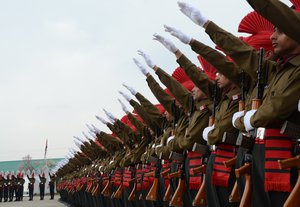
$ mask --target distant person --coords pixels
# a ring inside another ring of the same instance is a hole
[[[34,175],[35,177],[35,172],[33,169],[31,176],[30,178],[29,175],[31,173],[27,172],[27,177],[29,181],[28,185],[29,195],[29,201],[32,201],[33,199],[34,187],[35,179]]]
[[[24,173],[23,172],[19,172],[17,175],[16,188],[16,201],[22,201],[23,199],[24,185],[25,181],[23,177],[24,175]]]
[[[12,170],[9,176],[8,188],[9,194],[9,202],[12,202],[13,200],[16,188],[16,178],[14,174],[14,170],[13,172]]]
[[[4,202],[7,202],[8,200],[8,189],[9,191],[8,187],[9,177],[9,172],[6,172],[3,178],[4,178],[4,186],[3,190]]]
[[[40,181],[39,185],[40,193],[40,200],[43,200],[44,199],[45,185],[46,182],[45,173],[41,173],[43,174],[39,174]]]
[[[3,198],[4,184],[4,172],[0,172],[0,201],[1,203]]]
[[[55,183],[56,175],[53,173],[49,173],[50,181],[49,180],[50,194],[50,200],[53,200],[54,198],[54,193]]]

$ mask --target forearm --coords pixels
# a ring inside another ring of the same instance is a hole
[[[193,51],[194,51],[202,57],[220,72],[233,82],[235,84],[240,87],[240,75],[241,71],[237,65],[233,62],[228,60],[223,54],[212,48],[194,39],[193,39],[190,44],[191,47]]]
[[[146,78],[148,85],[150,89],[154,95],[160,103],[165,108],[168,113],[173,114],[172,110],[172,106],[174,101],[174,99],[169,96],[161,87],[157,82],[152,76],[150,76]]]
[[[211,21],[207,24],[206,31],[205,29],[206,32],[210,37],[214,43],[223,49],[225,53],[233,59],[235,63],[247,73],[249,74],[252,79],[256,80],[256,71],[258,67],[258,61],[259,57],[257,52],[255,49],[244,42],[237,37],[230,33],[224,30],[217,25]]]
[[[161,126],[162,125],[163,117],[159,110],[158,110],[154,104],[153,104],[141,94],[137,92],[136,97],[139,101],[143,107],[147,112],[150,118],[156,122]]]
[[[176,80],[171,76],[161,69],[159,67],[156,71],[156,73],[161,81],[170,91],[174,96],[176,99],[182,106],[185,110],[189,110],[189,104],[190,96],[190,92],[184,87]]]
[[[212,100],[213,99],[213,95],[212,93],[214,86],[213,82],[212,82],[209,80],[207,75],[199,70],[197,66],[193,64],[190,60],[183,55],[181,55],[177,60],[177,61],[181,67],[182,68],[183,68],[185,72],[188,76],[194,83],[197,87],[203,91],[208,98]]]

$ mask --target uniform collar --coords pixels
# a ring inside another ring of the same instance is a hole
[[[210,100],[206,98],[207,99],[204,99],[200,101],[195,103],[196,109],[197,110],[201,110],[202,107],[203,109],[203,106],[206,106],[211,104],[211,101]]]
[[[289,64],[296,67],[300,65],[300,54],[295,54],[297,55],[287,55],[278,59],[277,64],[276,71],[280,71],[282,68],[288,64]]]
[[[237,87],[235,88],[234,88],[225,94],[225,97],[226,95],[228,99],[235,99],[233,100],[237,99],[235,98],[238,94],[239,96],[241,92],[239,88]]]

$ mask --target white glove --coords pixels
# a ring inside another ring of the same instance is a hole
[[[166,142],[167,146],[169,142],[175,138],[174,134],[173,136],[170,136],[167,140],[167,144]]]
[[[153,39],[158,41],[162,44],[170,51],[173,53],[176,53],[174,52],[178,51],[178,49],[173,42],[167,39],[160,35],[156,34],[152,35],[155,37]]]
[[[116,119],[110,112],[107,112],[104,108],[103,110],[106,115],[110,120],[113,124],[114,123]]]
[[[236,129],[237,127],[235,125],[235,121],[241,117],[244,116],[244,109],[243,111],[239,111],[235,113],[234,114],[232,118],[232,124]]]
[[[92,139],[84,132],[82,132],[82,133],[86,139],[90,141]]]
[[[89,131],[94,132],[95,132],[94,128],[88,124],[86,124],[86,125],[89,130]]]
[[[142,73],[146,76],[149,72],[148,71],[137,59],[133,58],[134,63],[136,64]]]
[[[254,127],[252,126],[250,121],[252,116],[253,116],[253,114],[258,110],[254,109],[249,111],[245,114],[244,119],[244,123],[246,131],[248,132],[254,129]]]
[[[157,65],[155,64],[154,64],[152,60],[151,60],[149,55],[146,54],[140,50],[138,50],[138,54],[142,56],[144,59],[146,63],[150,68],[155,68],[153,67]]]
[[[206,17],[204,17],[202,13],[197,9],[191,5],[185,2],[182,2],[178,1],[178,6],[180,7],[180,11],[188,17],[195,23],[200,26],[203,27],[204,25],[208,20]]]
[[[300,113],[300,99],[298,102],[298,110]]]
[[[126,88],[131,92],[131,94],[135,96],[137,93],[137,92],[134,88],[130,87],[124,83],[122,85]]]
[[[108,122],[101,117],[100,117],[96,115],[96,118],[101,122],[106,125]]]
[[[126,107],[124,103],[119,99],[118,100],[120,103],[122,107],[122,110],[126,113],[130,112],[129,111]]]
[[[212,130],[214,129],[214,125],[210,126],[209,126],[205,128],[204,129],[202,135],[203,139],[206,141],[208,141],[208,133]]]
[[[183,33],[179,30],[175,28],[165,25],[164,24],[165,31],[170,33],[172,35],[177,38],[182,42],[185,44],[189,44],[191,42],[192,38],[189,36]]]
[[[121,91],[118,92],[129,102],[132,98],[131,98],[126,94]]]
[[[88,132],[95,140],[97,138],[96,134],[94,132],[88,131]]]
[[[96,127],[92,124],[91,126],[92,126],[95,133],[97,134],[101,132],[101,130]]]

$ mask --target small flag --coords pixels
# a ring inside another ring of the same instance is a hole
[[[48,146],[48,140],[46,138],[46,142],[44,155],[44,159],[46,159],[46,155]]]

